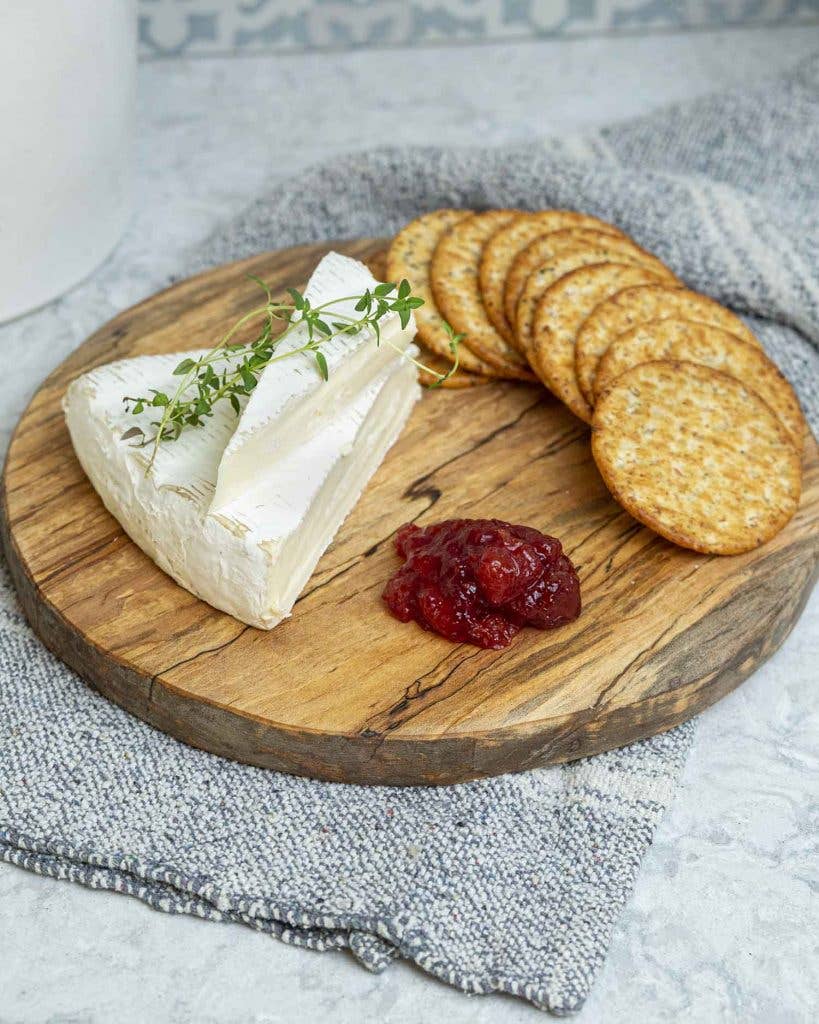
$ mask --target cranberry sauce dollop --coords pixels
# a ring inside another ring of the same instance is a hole
[[[425,527],[407,524],[399,529],[394,543],[404,563],[387,584],[382,596],[392,614],[402,622],[414,620],[422,627],[455,642],[468,642],[482,648],[503,649],[525,625],[543,629],[555,627],[578,618],[581,606],[579,580],[571,561],[564,555],[559,541],[530,527],[509,524],[503,521],[456,519]]]

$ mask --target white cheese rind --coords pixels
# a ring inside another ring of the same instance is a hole
[[[221,461],[212,508],[219,511],[246,492],[256,479],[259,464],[282,458],[325,428],[337,409],[349,406],[357,394],[402,357],[415,336],[415,324],[413,319],[402,329],[398,315],[393,313],[379,320],[380,345],[369,327],[352,335],[339,335],[321,345],[329,369],[329,381],[323,381],[312,354],[297,354],[267,366],[243,410]],[[356,298],[378,284],[364,264],[332,251],[319,262],[303,294],[313,308],[330,303],[322,318],[329,324],[347,317],[358,319],[363,315],[355,310]],[[298,325],[277,350],[277,355],[298,350],[308,341],[307,327]]]
[[[162,445],[150,475],[145,473],[149,449],[132,447],[120,437],[136,420],[124,412],[121,397],[153,380],[159,389],[181,357],[177,355],[142,357],[104,366],[77,379],[68,390],[64,404],[69,432],[80,462],[105,505],[132,539],[166,572],[197,597],[255,627],[270,629],[287,616],[320,557],[402,428],[420,393],[412,364],[402,359],[387,369],[305,443],[269,466],[257,467],[257,483],[251,494],[244,495],[213,514],[209,512],[221,458],[233,430],[232,416],[220,407],[205,426],[184,431],[178,440]]]

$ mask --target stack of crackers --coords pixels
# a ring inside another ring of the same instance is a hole
[[[408,279],[425,304],[416,311],[418,335],[427,363],[440,372],[452,364],[450,328],[464,337],[459,350],[461,369],[445,384],[461,388],[500,379],[541,382],[592,428],[592,452],[600,473],[615,498],[637,519],[680,546],[709,554],[735,554],[753,549],[777,533],[797,510],[801,491],[801,457],[806,427],[796,396],[744,321],[716,301],[687,288],[664,263],[612,224],[575,211],[458,210],[442,209],[420,216],[398,233],[388,252],[387,279]]]

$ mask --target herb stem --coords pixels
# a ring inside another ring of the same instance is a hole
[[[265,312],[270,304],[256,308],[243,316],[230,328],[218,344],[201,360],[195,362],[193,368],[185,374],[172,399],[164,406],[164,410],[158,425],[152,453],[148,465],[148,472],[152,467],[156,458],[164,431],[179,400],[195,379],[201,364],[212,362],[220,351],[224,350],[238,331],[248,322]]]
[[[199,426],[212,414],[215,403],[228,398],[237,416],[241,411],[240,398],[250,395],[264,369],[271,364],[295,355],[313,353],[319,373],[327,381],[330,369],[320,346],[343,334],[354,334],[369,326],[374,332],[377,344],[381,343],[380,319],[388,314],[398,315],[402,328],[407,327],[414,309],[423,304],[423,300],[412,295],[409,283],[376,285],[361,295],[349,295],[333,299],[314,307],[298,290],[287,288],[293,303],[274,302],[270,288],[260,279],[253,277],[266,293],[268,301],[240,317],[212,349],[198,359],[186,358],[173,371],[181,380],[171,396],[153,389],[151,397],[127,397],[123,399],[135,415],[147,407],[162,408],[160,418],[152,423],[157,432],[149,439],[139,426],[126,431],[124,438],[141,437],[138,446],[154,445],[145,473],[150,473],[162,442],[176,439],[186,426]],[[459,365],[458,347],[463,336],[455,334],[445,322],[454,363],[445,375],[407,355],[406,351],[388,339],[384,339],[389,346],[436,379],[430,387],[438,386],[455,373]],[[245,325],[264,317],[264,324],[258,337],[250,343],[236,343],[233,339]],[[278,347],[300,325],[306,325],[308,338],[305,344],[277,354]],[[354,301],[359,317],[332,311],[332,307]],[[274,338],[273,327],[276,319],[287,320],[287,327]],[[229,364],[219,372],[215,370],[213,364],[224,360]],[[232,368],[229,361],[235,355],[239,361]],[[332,326],[324,321],[326,315]]]

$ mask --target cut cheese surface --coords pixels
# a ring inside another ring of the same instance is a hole
[[[397,314],[390,314],[379,320],[380,344],[370,327],[353,334],[339,335],[321,345],[329,369],[329,381],[323,381],[312,355],[294,356],[270,364],[262,373],[257,386],[249,398],[221,461],[213,504],[216,509],[223,507],[242,494],[257,475],[259,461],[282,457],[323,429],[337,409],[348,405],[358,392],[372,381],[410,345],[416,332],[413,320],[403,330]],[[354,309],[357,298],[378,284],[364,264],[331,251],[317,266],[303,295],[314,309],[327,305],[321,316],[328,324],[360,319],[362,314]],[[308,341],[307,328],[299,326],[276,350],[276,355],[297,350]]]
[[[172,370],[190,353],[139,357],[102,366],[76,379],[63,400],[67,424],[79,461],[106,507],[136,544],[178,583],[208,603],[255,627],[270,629],[289,614],[320,557],[401,430],[420,392],[414,365],[401,355],[411,342],[412,323],[405,332],[399,329],[395,348],[370,339],[345,352],[327,353],[331,384],[325,383],[313,368],[311,356],[299,354],[268,368],[238,419],[228,403],[218,403],[204,425],[184,429],[177,440],[163,442],[148,473],[152,447],[138,447],[121,437],[136,424],[150,436],[157,409],[147,409],[137,417],[125,411],[123,396],[144,393],[147,387],[171,392],[179,382]],[[297,361],[308,371],[288,377],[298,403],[272,384],[274,372]],[[366,370],[362,379],[344,373],[342,386],[332,389],[334,367],[338,370],[353,359]],[[231,446],[235,460],[223,501],[215,501]],[[266,393],[275,417],[258,399]],[[312,405],[312,412],[305,415],[301,403]],[[240,430],[245,440],[235,445]]]

